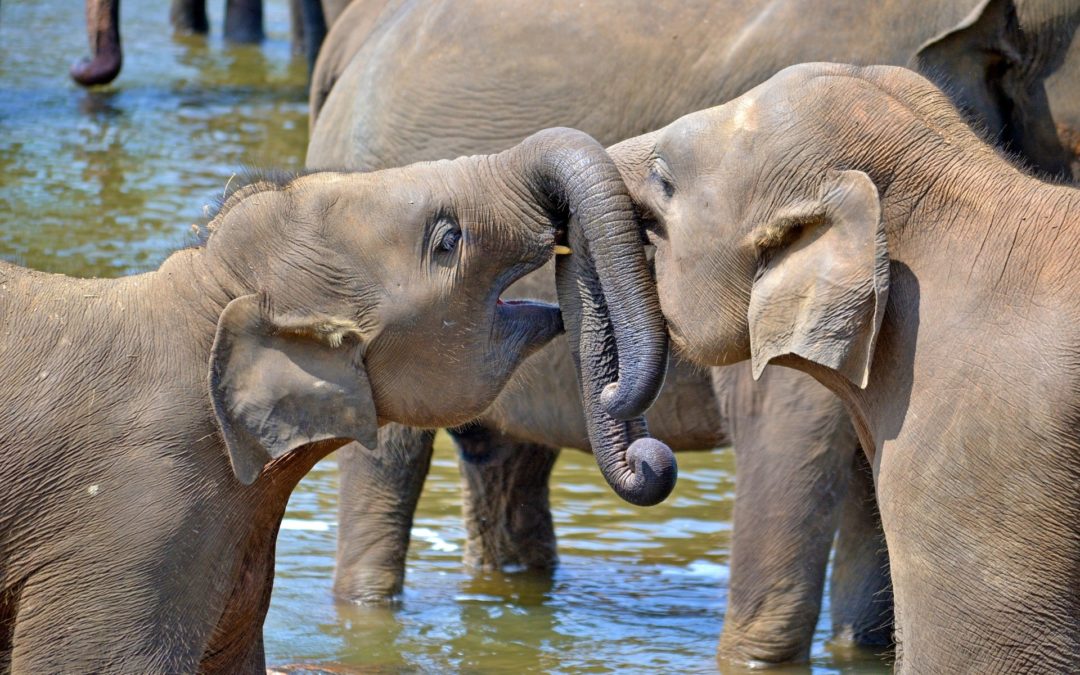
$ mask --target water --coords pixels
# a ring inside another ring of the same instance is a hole
[[[442,436],[416,520],[402,607],[393,611],[334,604],[330,592],[335,542],[336,470],[333,456],[320,463],[294,493],[279,539],[275,590],[264,633],[270,664],[317,664],[337,672],[577,673],[582,672],[716,672],[714,655],[726,598],[733,489],[733,457],[728,450],[680,455],[680,485],[665,505],[641,510],[620,502],[603,483],[590,457],[565,451],[554,472],[552,498],[562,563],[553,576],[470,572],[460,565],[464,534],[460,518],[459,476],[448,440]],[[211,38],[171,38],[165,0],[123,0],[122,25],[126,52],[124,70],[114,86],[95,92],[80,91],[67,77],[67,65],[86,52],[82,12],[76,0],[4,0],[0,6],[0,257],[40,269],[84,276],[113,276],[149,269],[190,240],[190,226],[236,172],[247,166],[301,167],[307,131],[303,64],[290,58],[286,4],[282,1],[267,4],[268,41],[259,47],[227,47],[220,38],[222,3],[211,0]],[[819,625],[811,666],[789,669],[798,672],[886,672],[888,668],[872,655],[831,649],[826,621]]]

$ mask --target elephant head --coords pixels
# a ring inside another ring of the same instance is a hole
[[[655,266],[660,299],[674,345],[692,360],[706,365],[727,365],[750,359],[756,378],[769,361],[792,354],[825,367],[856,387],[865,387],[889,290],[889,261],[877,186],[866,172],[846,169],[859,163],[844,156],[844,148],[855,146],[837,116],[870,120],[883,114],[863,108],[854,100],[840,107],[838,96],[816,101],[814,88],[829,77],[842,78],[852,67],[812,64],[788,68],[770,80],[725,105],[687,115],[663,129],[616,144],[609,151],[624,176],[655,250]],[[801,114],[808,106],[834,106],[830,114]]]
[[[1080,21],[1080,5],[1060,0],[980,0],[963,22],[922,44],[910,64],[948,92],[957,105],[985,127],[991,138],[1012,152],[1022,155],[1034,168],[1057,179],[1080,180],[1080,38],[1076,37]]]
[[[562,331],[559,309],[536,302],[502,302],[499,296],[512,282],[548,261],[570,213],[579,227],[638,242],[629,198],[612,162],[598,143],[580,132],[565,129],[542,131],[502,154],[461,158],[366,174],[322,172],[291,179],[251,184],[229,197],[209,227],[204,259],[211,262],[202,277],[239,280],[218,320],[210,361],[209,387],[214,409],[237,477],[246,484],[255,480],[267,462],[307,443],[337,438],[355,439],[373,448],[379,422],[394,421],[419,426],[452,426],[472,419],[489,405],[520,361]],[[598,250],[597,268],[644,271],[645,261],[638,246]],[[653,290],[638,287],[618,304],[659,309]],[[612,315],[614,327],[622,336],[637,332],[636,310]],[[633,350],[623,364],[635,363]],[[632,374],[622,381],[635,386]]]

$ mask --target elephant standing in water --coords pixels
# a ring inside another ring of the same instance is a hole
[[[506,152],[365,174],[318,173],[290,179],[260,181],[233,192],[214,217],[204,246],[174,253],[154,272],[115,280],[75,279],[0,263],[0,451],[0,670],[19,672],[265,672],[261,627],[270,601],[276,536],[291,490],[315,462],[353,438],[374,446],[378,424],[454,425],[486,409],[519,361],[561,332],[560,311],[548,304],[499,300],[508,284],[549,260],[570,213],[569,240],[605,235],[592,267],[583,245],[573,256],[582,287],[611,289],[606,302],[628,289],[631,312],[609,316],[622,347],[628,337],[663,326],[638,231],[624,186],[601,145],[579,132],[556,130],[539,133]],[[636,407],[648,405],[661,383],[636,381],[631,363],[649,364],[666,354],[666,336],[649,345],[638,340],[625,354],[604,353],[624,363],[618,385]],[[646,447],[657,469],[671,457],[664,446],[626,433],[615,442]],[[572,329],[599,319],[563,313]],[[610,280],[616,273],[636,279],[631,289]]]
[[[123,60],[120,31],[120,0],[86,0],[85,6],[88,35],[92,56],[80,60],[71,67],[70,75],[80,86],[106,85],[119,75]],[[328,26],[342,13],[350,0],[290,0],[294,51],[304,53],[313,67]],[[226,40],[235,43],[259,43],[264,39],[263,0],[226,0],[223,32]],[[206,34],[209,29],[205,0],[172,0],[169,11],[170,22],[177,33]]]
[[[946,97],[924,78],[903,68],[807,64],[790,68],[726,105],[688,115],[656,132],[622,142],[610,149],[634,196],[655,254],[656,282],[672,340],[681,353],[701,365],[722,366],[748,359],[756,375],[771,362],[809,373],[843,399],[872,464],[894,584],[899,672],[1070,672],[1080,663],[1080,405],[1080,269],[1080,190],[1046,183],[1019,172],[972,132]]]
[[[449,3],[367,0],[353,3],[329,33],[312,78],[309,165],[369,169],[504,147],[536,129],[555,124],[575,125],[610,143],[662,126],[681,115],[734,98],[786,66],[811,59],[913,65],[944,86],[958,104],[1008,150],[1039,170],[1063,179],[1080,177],[1080,59],[1076,45],[1077,3],[1042,0],[897,0],[869,4],[856,0],[690,1],[668,6],[646,1],[511,3],[478,0]],[[886,558],[873,505],[873,487],[840,401],[809,377],[788,369],[771,369],[755,384],[746,365],[713,369],[710,376],[675,359],[664,391],[648,415],[653,433],[679,450],[733,443],[738,467],[729,595],[719,653],[732,659],[772,661],[806,658],[817,621],[829,552],[837,528],[832,586],[833,632],[870,645],[888,641],[892,623]],[[558,447],[588,448],[570,354],[560,340],[530,358],[479,422],[454,433],[464,458],[466,561],[485,566],[550,567],[556,563],[555,540],[547,498],[547,481]],[[341,519],[335,592],[346,600],[379,600],[400,591],[412,513],[430,461],[431,433],[389,425],[381,431],[378,455],[350,446],[342,454]],[[550,288],[550,270],[518,282],[527,295]]]

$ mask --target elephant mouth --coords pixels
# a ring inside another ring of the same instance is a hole
[[[531,300],[504,300],[500,298],[496,303],[491,345],[495,352],[495,356],[515,360],[527,357],[564,332],[563,318],[559,307],[553,304]]]

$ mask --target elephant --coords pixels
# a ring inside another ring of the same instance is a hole
[[[633,196],[655,255],[656,282],[671,339],[679,352],[702,366],[724,366],[747,360],[756,377],[770,364],[808,373],[843,400],[871,465],[889,554],[895,601],[898,672],[1068,672],[1080,661],[1080,491],[1078,375],[1080,302],[1076,296],[1080,190],[1039,180],[1013,167],[965,123],[948,97],[922,76],[900,67],[805,64],[788,68],[731,102],[683,117],[667,126],[608,148]]]
[[[84,87],[108,84],[120,74],[123,58],[119,22],[119,0],[86,0],[87,31],[92,56],[78,60],[71,68],[69,73],[75,82]],[[304,53],[311,71],[329,23],[342,12],[349,0],[290,0],[293,46],[295,52]],[[263,0],[225,0],[224,35],[229,42],[245,44],[259,43],[264,39],[263,16]],[[170,22],[177,33],[204,34],[209,30],[205,0],[172,0],[169,9]]]
[[[329,33],[312,77],[309,166],[364,169],[499,149],[544,126],[570,123],[608,144],[662,126],[678,116],[734,98],[785,66],[813,59],[910,65],[943,85],[968,116],[1020,161],[1059,180],[1079,177],[1080,64],[1072,51],[1078,16],[1075,3],[989,0],[861,3],[850,0],[758,2],[594,2],[514,3],[460,0],[451,4],[382,0],[352,3]],[[842,403],[806,374],[780,369],[755,384],[747,364],[705,370],[675,358],[663,393],[647,415],[652,433],[679,451],[733,442],[738,466],[729,596],[718,654],[728,660],[773,662],[806,659],[817,622],[831,545],[835,549],[830,605],[835,635],[869,646],[887,644],[893,628],[886,559],[868,471]],[[461,451],[467,537],[465,562],[483,567],[518,566],[546,569],[558,563],[545,482],[559,447],[589,449],[570,353],[558,340],[528,359],[485,415],[452,432]],[[394,453],[343,452],[336,593],[342,600],[384,602],[402,589],[409,527],[431,455],[431,434],[389,425],[381,431],[379,446]],[[525,277],[511,289],[528,298],[551,292],[551,269],[541,278]]]
[[[265,672],[261,633],[274,578],[274,544],[290,491],[316,461],[353,439],[374,447],[378,426],[396,421],[423,426],[459,424],[486,408],[520,360],[562,332],[564,315],[573,328],[583,321],[546,303],[499,300],[513,280],[543,264],[562,243],[605,232],[606,244],[572,252],[583,289],[609,289],[591,301],[617,308],[604,319],[622,333],[613,346],[663,325],[654,289],[636,284],[629,314],[613,299],[622,286],[609,280],[614,274],[649,274],[628,195],[602,145],[578,131],[542,131],[503,153],[362,174],[267,175],[232,191],[207,225],[203,244],[174,253],[155,271],[118,279],[75,279],[0,263],[0,363],[0,444],[6,461],[0,467],[0,670],[19,672]],[[660,383],[635,380],[635,363],[649,364],[667,348],[665,336],[623,354],[615,386],[647,404]],[[644,444],[659,460],[671,455],[660,443],[623,434],[618,442]],[[621,228],[624,242],[609,240]]]

